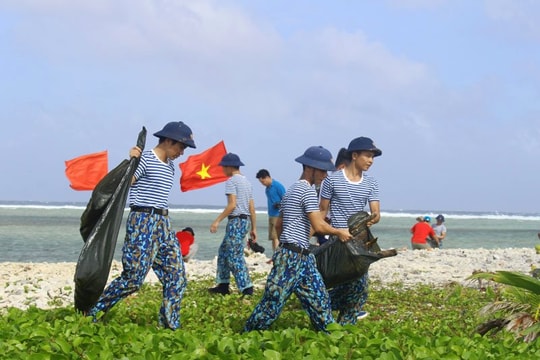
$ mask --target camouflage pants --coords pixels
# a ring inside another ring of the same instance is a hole
[[[279,247],[273,255],[273,266],[268,277],[264,294],[260,302],[255,308],[246,323],[243,331],[260,330],[267,329],[279,316],[286,302],[293,293],[297,296],[301,303],[303,308],[308,314],[314,329],[321,331],[325,331],[327,325],[334,322],[329,302],[329,297],[321,276],[317,269],[314,254],[304,255]]]
[[[353,281],[338,285],[331,289],[329,291],[331,302],[332,310],[339,310],[337,322],[342,325],[349,324],[356,324],[358,316],[367,300],[368,294],[368,286],[369,276],[367,272],[365,275],[358,279]]]
[[[244,240],[248,232],[248,219],[235,218],[229,220],[226,227],[226,233],[218,251],[216,282],[219,284],[226,284],[230,283],[231,272],[234,277],[238,288],[240,291],[253,286],[249,275],[247,265],[244,256]]]
[[[128,216],[122,259],[123,269],[121,275],[113,280],[105,290],[95,306],[91,310],[89,315],[95,316],[99,311],[107,311],[124,298],[140,289],[151,267],[163,287],[163,298],[159,314],[159,324],[165,328],[176,329],[180,327],[180,306],[187,282],[183,261],[180,252],[179,245],[174,233],[171,229],[169,218],[165,216],[136,212],[131,212]]]

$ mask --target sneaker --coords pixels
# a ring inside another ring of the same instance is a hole
[[[213,294],[217,294],[226,295],[230,294],[229,288],[229,284],[219,284],[215,287],[207,289],[209,293]]]
[[[365,311],[361,311],[357,317],[357,320],[360,320],[365,318],[368,317],[369,313]]]

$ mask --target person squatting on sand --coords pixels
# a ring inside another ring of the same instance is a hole
[[[186,227],[180,231],[176,232],[176,237],[178,240],[180,246],[182,257],[184,262],[188,262],[197,253],[198,249],[198,245],[195,241],[195,235],[194,230],[190,227]]]
[[[180,328],[180,312],[181,302],[186,286],[186,276],[178,242],[172,229],[168,215],[168,202],[174,179],[174,165],[173,160],[182,155],[187,147],[196,148],[191,129],[182,122],[170,122],[153,135],[159,138],[158,144],[153,149],[142,152],[136,147],[130,151],[130,156],[140,156],[140,161],[132,179],[129,197],[130,210],[126,225],[126,234],[122,251],[123,272],[110,283],[88,315],[96,318],[98,311],[106,312],[122,299],[140,289],[151,267],[163,286],[163,298],[159,313],[159,325],[173,330]]]
[[[365,174],[374,162],[374,158],[381,155],[382,151],[376,147],[371,139],[366,137],[359,137],[352,140],[347,148],[348,162],[342,170],[333,173],[322,181],[320,207],[323,216],[329,215],[332,226],[339,229],[347,229],[349,217],[363,210],[369,204],[371,218],[366,224],[370,226],[378,222],[380,218],[379,187],[375,178]],[[368,296],[368,284],[369,276],[367,272],[361,278],[336,286],[329,290],[333,310],[339,310],[337,321],[341,324],[355,324],[358,320],[367,316],[367,312],[362,310]]]
[[[438,240],[438,246],[435,242],[430,242],[430,245],[434,248],[442,248],[443,246],[443,241],[446,237],[446,234],[447,230],[445,225],[444,224],[445,219],[443,215],[439,214],[436,218],[436,223],[432,225],[432,227]]]
[[[244,331],[261,330],[267,329],[279,316],[286,302],[293,293],[298,297],[304,309],[308,314],[315,329],[324,331],[327,325],[334,321],[329,301],[329,296],[321,276],[317,268],[315,257],[309,250],[311,232],[311,228],[320,233],[338,236],[340,240],[345,241],[352,237],[347,229],[335,229],[325,222],[319,210],[317,194],[313,186],[319,184],[326,176],[328,171],[334,170],[330,152],[321,146],[314,146],[307,149],[302,156],[294,159],[304,166],[300,179],[289,188],[283,198],[279,216],[276,227],[280,240],[280,245],[272,257],[273,266],[268,276],[263,297],[255,308],[245,324]]]
[[[432,249],[432,246],[428,243],[427,239],[429,239],[438,246],[438,239],[433,229],[430,225],[431,218],[428,216],[424,216],[423,221],[419,221],[413,225],[410,231],[412,233],[411,242],[411,246],[413,250]]]
[[[252,186],[245,176],[240,173],[239,167],[244,165],[237,154],[229,153],[224,155],[219,165],[223,167],[223,171],[229,178],[225,184],[225,193],[227,197],[227,205],[210,226],[210,233],[216,233],[220,222],[224,219],[228,218],[224,237],[218,251],[216,278],[217,287],[207,289],[210,293],[226,295],[230,293],[229,285],[231,273],[234,277],[239,291],[244,295],[253,295],[253,287],[244,256],[244,240],[251,224],[250,237],[255,242],[257,238],[256,223],[256,217]]]

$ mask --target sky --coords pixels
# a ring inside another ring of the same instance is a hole
[[[382,151],[368,173],[379,182],[381,210],[412,210],[538,213],[540,176],[540,1],[530,0],[388,0],[372,1],[144,0],[5,0],[0,3],[0,156],[0,201],[87,202],[92,193],[70,189],[63,162],[84,154],[108,150],[110,170],[127,157],[143,126],[148,129],[147,149],[158,144],[152,134],[171,121],[183,121],[192,128],[197,149],[189,149],[176,162],[177,175],[169,203],[177,205],[225,205],[224,184],[184,193],[180,191],[178,163],[224,140],[228,151],[238,154],[245,165],[240,171],[252,181],[256,206],[266,206],[264,188],[254,176],[263,167],[288,188],[301,174],[301,165],[293,161],[310,146],[321,145],[335,154],[357,136],[369,136]]]

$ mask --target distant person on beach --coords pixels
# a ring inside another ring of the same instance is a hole
[[[348,162],[343,169],[330,174],[322,183],[321,190],[320,208],[323,215],[330,217],[332,227],[343,229],[348,229],[348,218],[369,206],[371,218],[367,223],[368,227],[378,223],[380,219],[379,185],[376,179],[366,173],[372,165],[375,158],[381,155],[382,151],[376,147],[372,139],[365,137],[358,137],[351,141],[347,149],[347,156]],[[368,297],[368,283],[369,277],[367,273],[358,279],[336,286],[329,290],[333,310],[339,310],[337,322],[341,324],[354,324],[359,320],[368,316],[368,312],[362,311]]]
[[[176,233],[176,236],[180,244],[182,257],[184,262],[188,262],[195,255],[198,250],[198,244],[195,243],[195,233],[191,227],[187,227]]]
[[[254,203],[252,185],[240,171],[240,166],[244,166],[238,155],[231,153],[224,155],[219,164],[223,167],[223,171],[229,178],[225,184],[225,192],[227,199],[227,205],[210,226],[210,233],[216,233],[220,222],[226,218],[228,219],[223,240],[219,248],[218,253],[216,279],[217,286],[208,289],[209,293],[225,295],[231,294],[229,287],[231,272],[234,277],[238,288],[241,293],[248,296],[253,294],[253,287],[244,256],[244,239],[249,231],[252,242],[257,240],[255,207]]]
[[[279,215],[279,210],[281,206],[281,201],[286,191],[284,186],[278,181],[272,178],[268,170],[262,169],[257,172],[256,177],[263,186],[265,186],[265,194],[267,198],[268,228],[268,239],[272,241],[272,247],[275,252],[279,243],[279,238],[275,228],[275,224]]]
[[[432,240],[436,244],[438,244],[438,239],[433,229],[430,225],[431,218],[429,216],[425,216],[422,221],[418,221],[415,225],[414,224],[410,230],[411,234],[412,232],[411,245],[413,250],[432,249],[431,245],[427,241],[428,238]]]
[[[447,229],[445,225],[444,226],[445,219],[443,215],[439,214],[436,218],[436,223],[432,225],[432,227],[438,240],[438,246],[433,242],[430,243],[433,248],[442,248],[443,242],[442,244],[443,241],[446,237]]]
[[[330,152],[321,146],[312,146],[305,151],[303,155],[294,160],[302,165],[302,173],[300,179],[289,188],[283,198],[279,216],[276,227],[280,240],[280,244],[273,256],[273,266],[268,276],[264,293],[262,299],[255,308],[245,324],[244,331],[265,330],[278,318],[286,302],[293,293],[297,296],[308,315],[314,328],[320,331],[325,331],[328,324],[334,322],[327,291],[321,276],[317,268],[315,257],[309,250],[311,232],[311,228],[320,233],[338,236],[340,240],[345,241],[352,237],[347,229],[335,229],[325,222],[319,210],[317,194],[313,186],[321,183],[328,171],[334,170]]]
[[[130,151],[130,157],[140,156],[140,161],[133,177],[129,197],[130,210],[126,224],[126,234],[122,251],[122,260],[123,270],[120,276],[114,279],[105,290],[94,307],[87,314],[95,318],[98,312],[107,312],[119,301],[140,289],[148,273],[152,268],[163,287],[163,298],[159,314],[159,323],[162,327],[174,330],[180,328],[180,312],[181,302],[186,286],[186,276],[178,242],[172,229],[168,215],[168,207],[169,197],[174,181],[175,168],[173,160],[184,154],[184,150],[188,147],[195,148],[192,132],[188,126],[181,121],[167,123],[163,129],[153,134],[160,139],[156,147],[142,152],[137,146]]]

